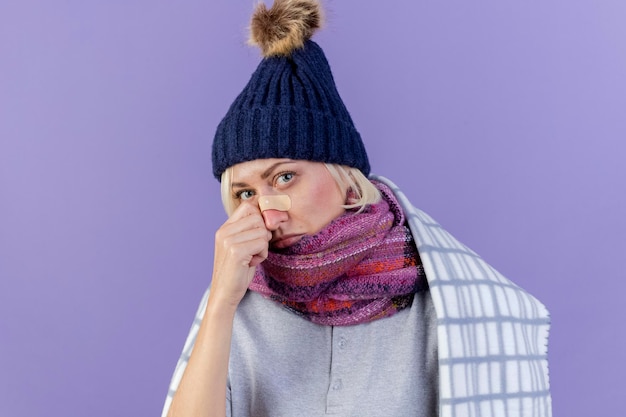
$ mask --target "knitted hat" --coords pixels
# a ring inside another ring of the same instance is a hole
[[[336,88],[330,67],[321,48],[309,38],[321,24],[321,7],[318,0],[275,0],[270,10],[260,3],[252,17],[250,43],[258,45],[265,56],[244,89],[235,100],[217,128],[212,149],[213,172],[218,181],[227,168],[241,162],[265,158],[285,158],[341,164],[360,169],[367,176],[370,171],[369,161],[361,138]]]

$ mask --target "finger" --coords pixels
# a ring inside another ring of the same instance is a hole
[[[245,201],[239,205],[231,215],[227,221],[227,223],[235,222],[249,216],[254,216],[256,215],[261,216],[261,213],[257,205]]]
[[[231,233],[221,236],[221,241],[225,247],[239,245],[246,242],[256,241],[257,239],[267,245],[271,239],[271,233],[262,227],[256,227],[254,228],[246,228],[236,233]]]
[[[234,221],[230,221],[223,224],[216,232],[215,236],[216,242],[222,242],[232,237],[252,230],[260,236],[267,235],[268,231],[262,216],[249,215]]]
[[[265,236],[255,236],[248,235],[247,238],[237,242],[230,241],[226,242],[225,247],[226,251],[220,257],[216,252],[216,259],[219,259],[219,263],[223,265],[241,265],[247,267],[252,267],[257,265],[267,258],[269,244]]]
[[[255,255],[254,255],[249,264],[250,267],[255,267],[262,263],[265,259],[267,259],[269,252],[269,245],[266,245],[262,251]]]
[[[247,265],[254,256],[259,255],[264,259],[268,256],[265,254],[268,250],[271,233],[261,227],[257,228],[249,228],[240,232],[230,234],[223,236],[219,234],[216,237],[215,255],[217,259],[228,262],[233,262]]]

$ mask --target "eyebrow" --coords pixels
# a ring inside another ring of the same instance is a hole
[[[277,167],[284,164],[294,163],[296,161],[292,161],[290,160],[288,161],[280,161],[273,164],[264,171],[263,172],[260,177],[264,180],[268,178]],[[249,186],[247,183],[243,182],[234,182],[231,184],[231,188],[244,188]]]

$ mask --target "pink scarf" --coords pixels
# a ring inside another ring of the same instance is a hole
[[[401,208],[390,189],[381,183],[375,182],[383,197],[379,203],[369,206],[362,212],[349,211],[333,221],[316,235],[304,237],[294,245],[279,251],[270,251],[268,258],[259,266],[249,288],[281,304],[312,322],[324,325],[353,325],[389,316],[411,305],[414,294],[428,288],[421,262]]]

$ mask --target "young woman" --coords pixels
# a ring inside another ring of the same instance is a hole
[[[221,182],[223,202],[229,217],[216,233],[213,277],[210,289],[204,296],[171,383],[162,416],[319,416],[329,414],[344,416],[551,416],[546,350],[549,321],[544,305],[506,279],[417,208],[387,179],[371,175],[368,158],[359,135],[335,87],[331,71],[322,50],[310,38],[320,23],[321,8],[316,0],[275,0],[271,10],[259,5],[251,23],[252,41],[261,47],[265,57],[218,127],[213,145],[213,171]]]

